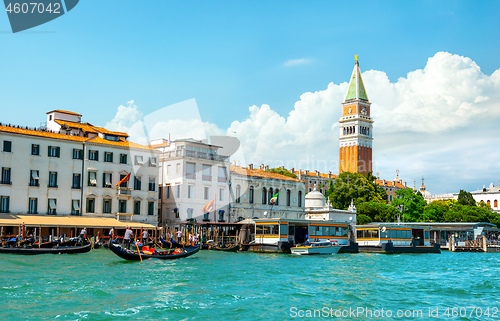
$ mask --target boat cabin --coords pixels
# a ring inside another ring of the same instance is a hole
[[[264,244],[269,244],[284,243],[297,244],[304,243],[307,238],[310,242],[323,241],[336,241],[338,245],[347,245],[349,236],[350,223],[319,220],[276,218],[274,219],[255,219],[255,243]]]
[[[368,225],[362,225],[356,226],[356,239],[359,246],[380,246],[384,243],[392,242],[393,246],[431,246],[430,241],[430,232],[431,228],[428,226],[414,225],[410,225],[394,223],[372,223]]]

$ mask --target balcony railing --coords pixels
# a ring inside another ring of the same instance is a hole
[[[162,155],[163,158],[185,157],[189,157],[203,159],[216,161],[221,162],[229,162],[229,158],[228,156],[224,156],[213,154],[211,154],[204,152],[185,150],[175,150],[177,151],[164,152]]]
[[[186,174],[186,178],[191,179],[196,179],[196,174],[194,173],[186,173],[185,176]]]
[[[118,187],[117,190],[117,194],[119,195],[123,195],[130,196],[131,194],[132,189],[127,187]]]
[[[225,183],[227,182],[227,178],[225,177],[218,177],[218,182]]]
[[[212,181],[212,176],[204,175],[202,177],[203,182],[204,181]]]

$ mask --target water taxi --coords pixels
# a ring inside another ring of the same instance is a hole
[[[290,253],[295,244],[302,244],[308,239],[312,242],[320,242],[329,240],[335,242],[341,247],[340,252],[357,252],[357,246],[354,242],[354,240],[350,240],[350,234],[351,227],[349,222],[338,222],[326,220],[293,219],[283,218],[270,218],[268,219],[255,219],[255,236],[253,241],[244,245],[244,250],[259,252],[277,252]]]
[[[406,225],[403,223],[371,223],[368,225],[360,225],[356,226],[356,238],[360,252],[398,253],[441,253],[439,244],[430,244],[430,227],[422,225]]]
[[[307,245],[292,247],[291,249],[291,253],[297,255],[317,255],[321,254],[325,255],[332,254],[337,254],[342,247],[335,242],[325,241],[319,242],[314,242]]]

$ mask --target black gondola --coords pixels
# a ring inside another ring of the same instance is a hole
[[[0,253],[13,254],[29,255],[48,254],[68,254],[85,253],[91,250],[91,244],[87,244],[82,246],[56,246],[51,248],[25,247],[0,247]]]
[[[167,248],[183,248],[187,247],[187,245],[173,241],[170,241],[161,239],[160,241],[162,245],[162,247]]]
[[[241,245],[235,244],[237,245],[229,244],[227,245],[218,246],[216,245],[209,245],[209,250],[224,251],[231,252],[235,252],[239,250],[240,246]]]
[[[153,258],[160,259],[176,259],[190,256],[196,253],[200,250],[200,246],[191,246],[180,250],[183,251],[177,254],[173,253],[175,251],[157,251],[158,254],[152,255],[147,254],[143,254],[139,255],[138,253],[127,250],[121,247],[120,245],[112,244],[110,248],[113,253],[124,259],[129,260],[137,260]]]

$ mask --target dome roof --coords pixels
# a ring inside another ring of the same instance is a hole
[[[314,189],[315,190],[309,193],[305,196],[305,207],[308,208],[312,208],[317,207],[315,208],[324,207],[326,204],[326,197],[321,193]]]

